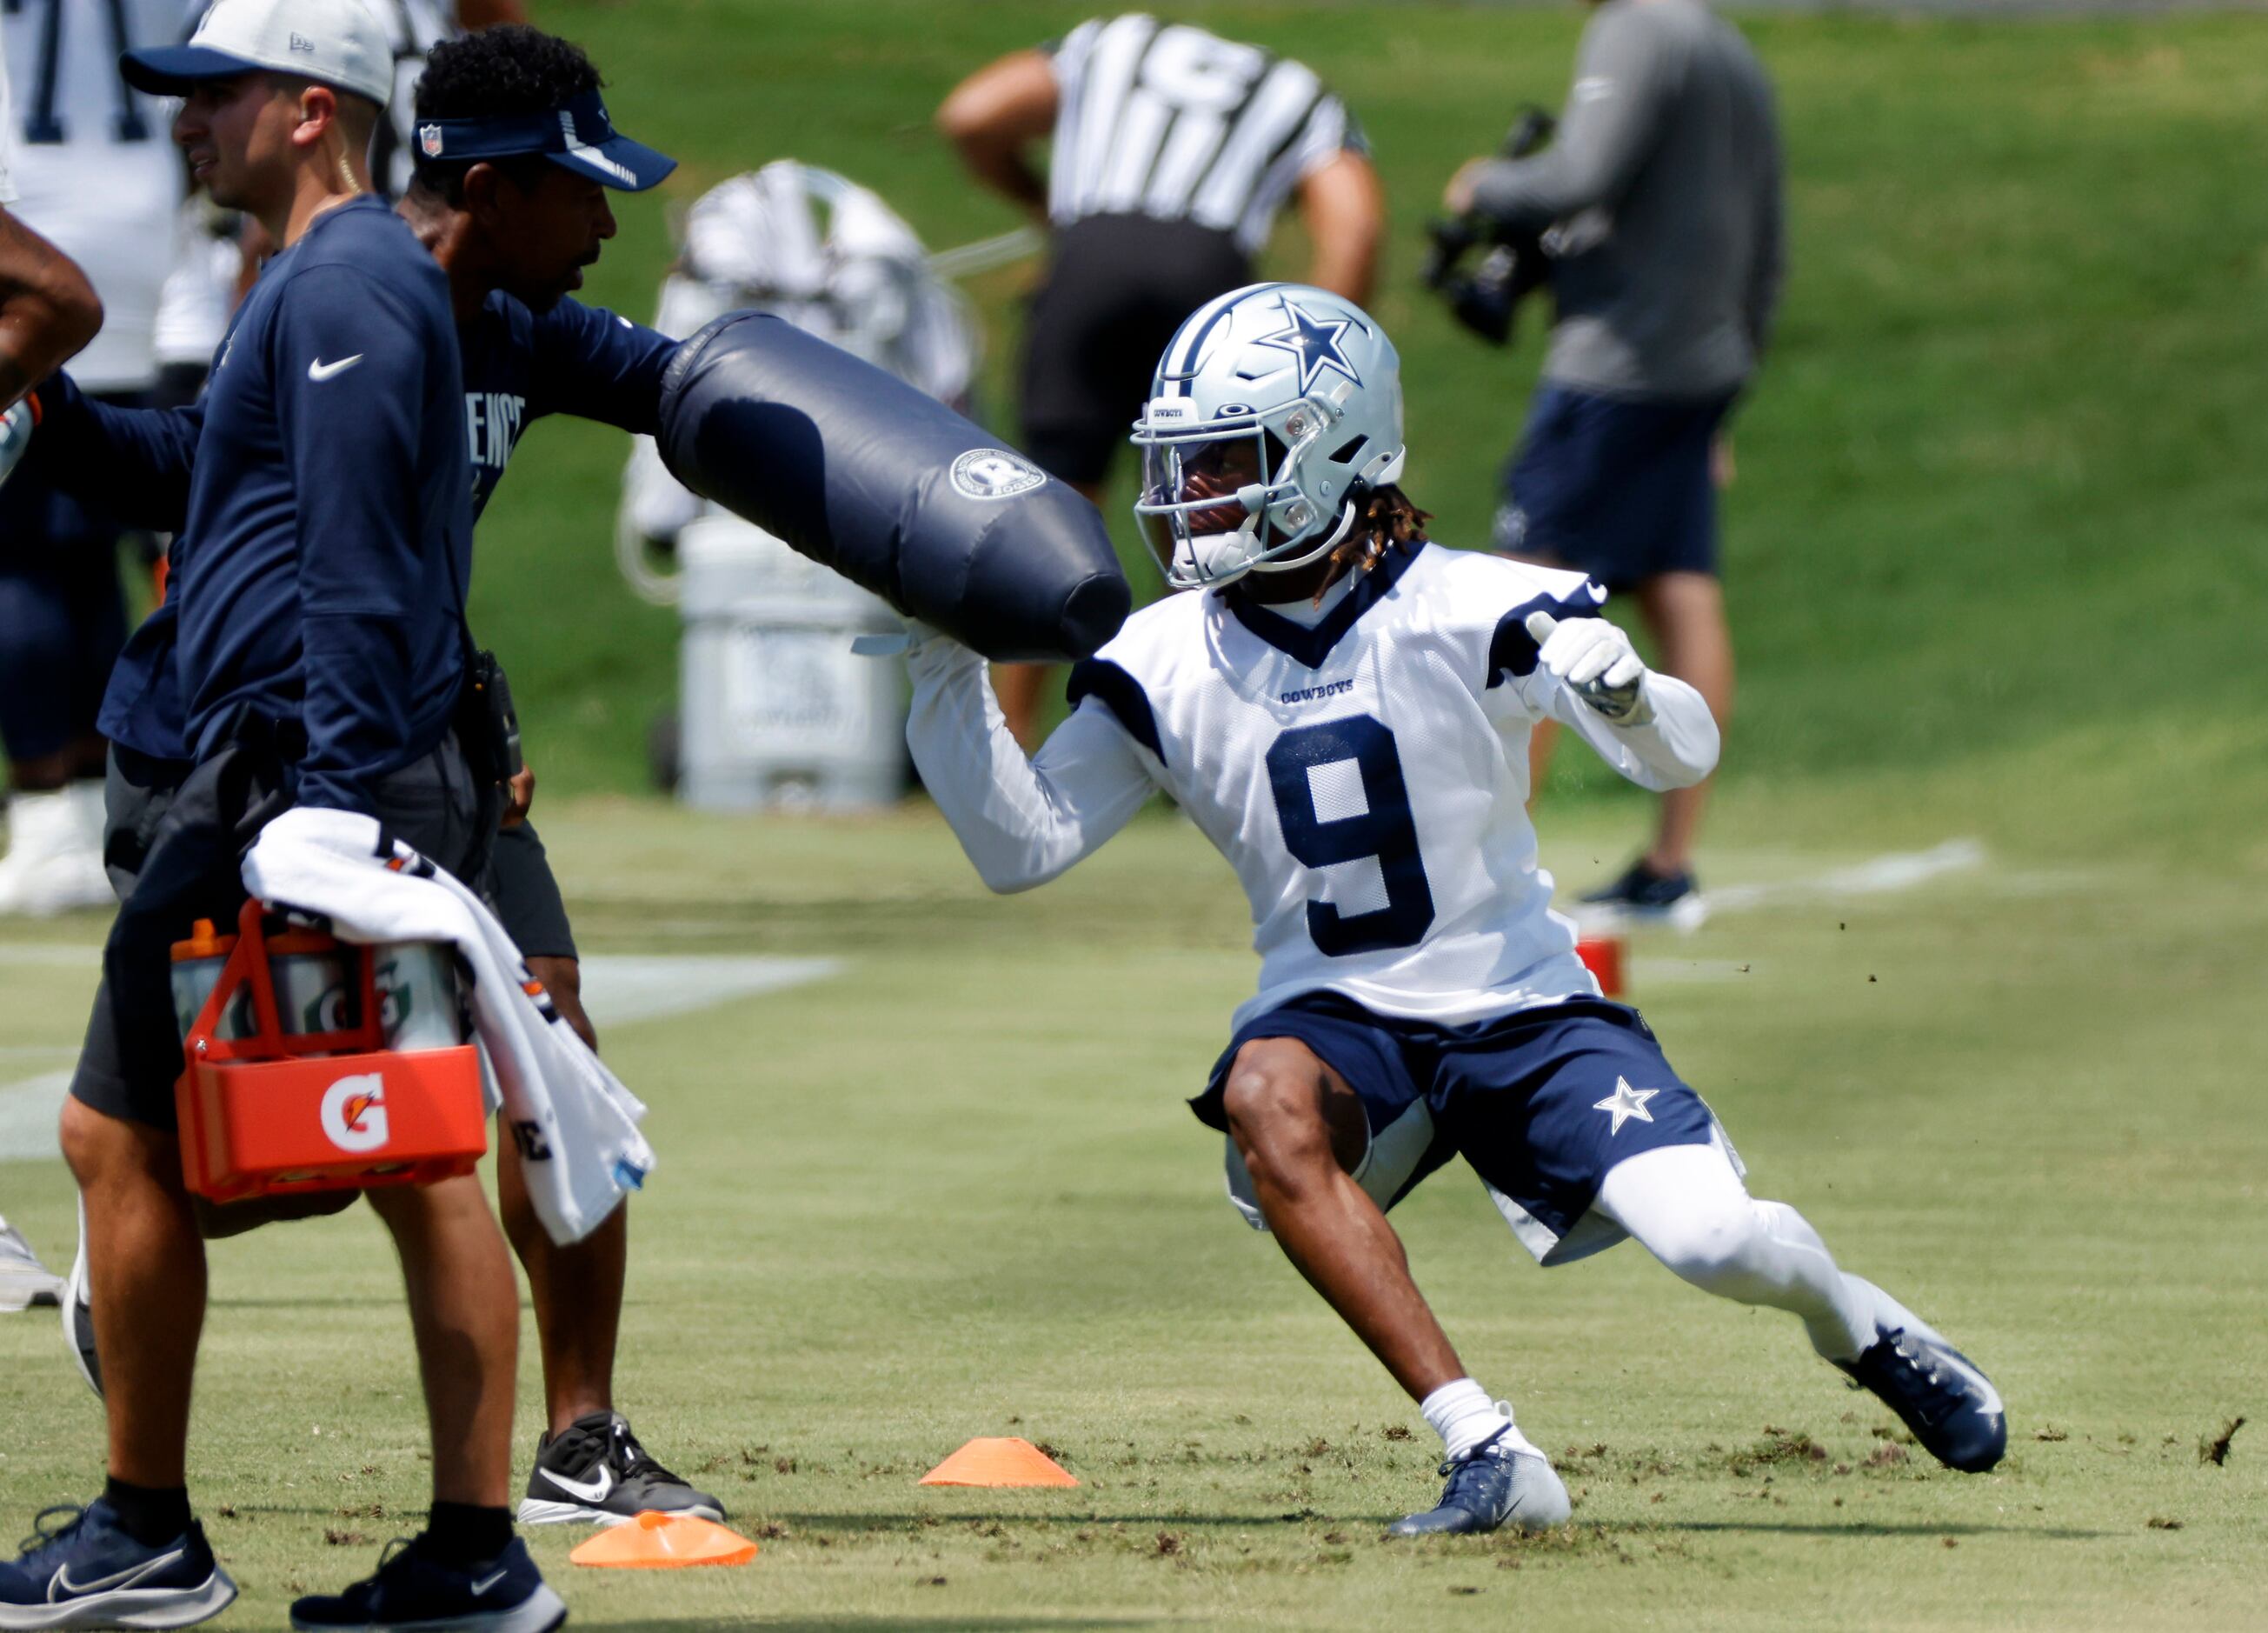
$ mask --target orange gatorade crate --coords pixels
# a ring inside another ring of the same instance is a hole
[[[176,1003],[185,1025],[185,1069],[175,1088],[186,1185],[191,1192],[224,1203],[254,1195],[425,1183],[472,1171],[487,1148],[487,1119],[476,1048],[460,1042],[408,1049],[399,1045],[462,1037],[435,972],[447,968],[431,947],[354,947],[308,931],[266,935],[262,905],[253,899],[241,911],[237,935],[216,935],[209,921],[173,948]],[[380,967],[390,980],[381,995]]]

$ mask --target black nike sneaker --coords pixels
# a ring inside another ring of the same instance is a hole
[[[1614,882],[1579,898],[1584,907],[1638,919],[1667,920],[1681,929],[1698,927],[1706,910],[1690,870],[1666,876],[1654,872],[1641,857]]]
[[[722,1521],[726,1516],[718,1498],[696,1489],[650,1457],[622,1415],[602,1410],[578,1419],[563,1433],[540,1439],[537,1458],[517,1519],[523,1525],[565,1523],[621,1524],[646,1511]]]
[[[1877,1340],[1853,1361],[1834,1363],[1857,1384],[1873,1393],[1897,1415],[1922,1445],[1940,1462],[1960,1472],[1982,1473],[1996,1466],[2007,1450],[2007,1428],[2003,1401],[1987,1377],[1965,1356],[1941,1340],[1916,1329],[1877,1326]]]
[[[515,1537],[499,1555],[478,1565],[459,1566],[433,1558],[421,1539],[399,1539],[385,1549],[376,1573],[334,1595],[309,1595],[295,1600],[290,1609],[291,1626],[301,1633],[551,1633],[567,1620],[567,1606],[543,1580],[521,1540]]]

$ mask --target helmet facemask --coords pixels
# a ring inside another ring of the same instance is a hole
[[[1187,401],[1163,398],[1152,403],[1133,432],[1143,456],[1141,489],[1134,507],[1142,537],[1161,565],[1168,587],[1176,590],[1223,586],[1252,571],[1284,571],[1309,564],[1344,538],[1355,519],[1357,491],[1344,489],[1342,504],[1326,508],[1306,492],[1300,477],[1309,454],[1339,416],[1334,404],[1303,397],[1267,411],[1222,416],[1204,423],[1183,419]]]

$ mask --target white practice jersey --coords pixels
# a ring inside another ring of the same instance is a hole
[[[123,50],[171,43],[183,38],[202,7],[181,0],[8,0],[0,8],[0,28],[13,92],[6,122],[14,147],[15,213],[80,265],[105,306],[103,329],[70,365],[74,380],[92,390],[132,390],[147,387],[155,377],[154,328],[160,289],[169,268],[172,216],[184,188],[180,158],[169,136],[173,103],[133,91],[117,71],[117,58]]]
[[[407,189],[415,167],[414,88],[425,66],[425,58],[434,45],[458,33],[455,0],[369,0],[370,9],[381,18],[392,41],[394,62],[394,88],[385,115],[373,135],[370,165],[374,183],[387,196],[399,198]]]
[[[1547,715],[1578,731],[1624,776],[1655,790],[1696,782],[1714,766],[1719,734],[1700,696],[1675,678],[1649,674],[1650,722],[1615,727],[1540,668],[1523,620],[1537,610],[1562,618],[1595,616],[1605,592],[1579,575],[1431,545],[1395,551],[1300,618],[1221,592],[1177,594],[1134,615],[1116,638],[1072,672],[1073,714],[1028,762],[1007,734],[979,659],[939,637],[916,643],[909,739],[924,780],[989,884],[1010,890],[1049,879],[1105,840],[1162,787],[1233,865],[1248,896],[1262,965],[1258,993],[1237,1011],[1237,1023],[1307,992],[1334,990],[1380,1014],[1457,1025],[1599,990],[1575,953],[1572,924],[1550,912],[1551,890],[1526,811],[1528,730]]]
[[[1141,214],[1231,232],[1247,255],[1258,254],[1283,203],[1306,176],[1344,151],[1368,152],[1367,144],[1343,102],[1302,64],[1182,23],[1167,25],[1139,13],[1082,23],[1049,51],[1059,97],[1049,163],[1049,216],[1057,227],[1095,214]]]
[[[11,205],[15,202],[16,193],[13,181],[15,130],[11,89],[7,67],[4,33],[0,35],[0,205]]]

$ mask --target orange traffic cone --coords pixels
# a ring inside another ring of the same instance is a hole
[[[972,1487],[1076,1487],[1079,1482],[1038,1447],[1019,1437],[973,1438],[923,1477],[919,1484]]]
[[[648,1510],[621,1525],[603,1529],[571,1551],[570,1561],[582,1566],[630,1568],[676,1568],[705,1565],[740,1565],[755,1558],[757,1544],[721,1526],[696,1517],[669,1515]]]
[[[1625,988],[1624,960],[1625,944],[1624,938],[1615,935],[1580,936],[1574,950],[1578,957],[1597,980],[1604,996],[1610,998],[1620,998]]]

